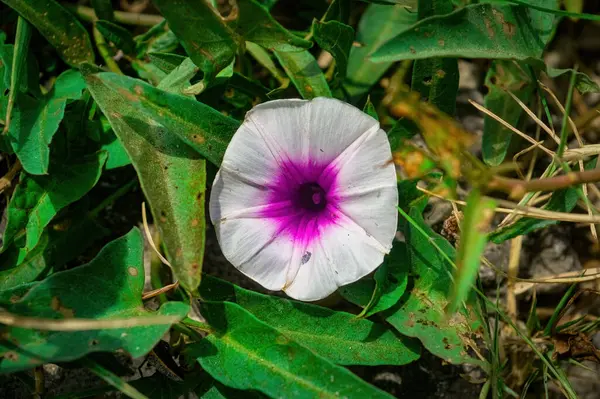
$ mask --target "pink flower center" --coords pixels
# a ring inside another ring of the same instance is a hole
[[[311,162],[302,162],[288,161],[279,167],[279,172],[267,187],[269,192],[266,206],[261,215],[276,224],[278,233],[288,235],[296,244],[306,246],[321,235],[327,227],[333,225],[338,218],[339,211],[338,207],[339,199],[336,194],[338,190],[337,175],[337,170],[328,163],[318,164]]]

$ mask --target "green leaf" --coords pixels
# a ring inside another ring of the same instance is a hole
[[[473,187],[467,199],[467,205],[464,212],[464,217],[461,223],[461,227],[460,242],[456,259],[456,270],[454,274],[454,278],[453,291],[451,297],[451,302],[448,308],[447,312],[451,314],[457,311],[468,297],[475,282],[481,262],[481,257],[485,249],[488,240],[487,234],[494,215],[496,204],[494,199],[483,197],[479,189]]]
[[[23,165],[24,170],[31,174],[41,175],[48,173],[50,154],[49,146],[56,132],[63,117],[68,100],[78,100],[85,88],[85,83],[80,73],[74,70],[67,70],[58,77],[52,91],[39,100],[25,95],[20,96],[17,100],[18,109],[15,109],[9,132],[12,147]]]
[[[108,230],[84,215],[77,215],[79,219],[72,218],[45,230],[38,243],[33,250],[29,252],[20,263],[19,259],[20,251],[18,247],[12,246],[4,253],[0,265],[0,290],[8,289],[37,280],[49,273],[52,269],[56,270],[62,268],[66,263],[85,251],[92,243],[109,234]]]
[[[540,58],[553,29],[554,16],[519,5],[506,5],[474,4],[459,9],[447,15],[433,16],[420,21],[411,28],[400,33],[380,47],[370,56],[373,62],[390,62],[408,59],[421,59],[433,57],[446,57],[512,59]]]
[[[256,318],[238,305],[227,302],[220,303],[206,302],[200,304],[201,313],[215,331],[190,348],[191,353],[208,373],[225,385],[239,389],[256,389],[272,397],[314,398],[364,397],[373,398],[391,398],[391,396],[361,380],[349,371],[328,361]]]
[[[112,22],[104,20],[100,20],[95,23],[96,27],[105,38],[127,54],[135,54],[136,48],[136,44],[130,31]]]
[[[194,77],[198,73],[199,69],[190,58],[186,58],[161,81],[157,87],[158,88],[170,93],[185,95],[184,89],[191,87],[190,79]]]
[[[477,305],[468,301],[468,307],[448,318],[445,310],[449,302],[449,292],[452,286],[451,273],[452,267],[448,259],[452,260],[455,255],[454,248],[443,238],[431,230],[422,219],[420,206],[410,206],[409,221],[401,220],[408,247],[410,270],[414,280],[412,289],[406,300],[399,303],[385,313],[387,321],[404,334],[418,338],[431,353],[452,364],[469,363],[477,364],[482,363],[469,355],[468,348],[475,345],[474,339],[482,325],[478,313],[473,307]]]
[[[575,71],[576,76],[575,81],[575,86],[578,91],[583,94],[592,93],[596,93],[600,92],[600,86],[587,75],[582,72]],[[554,78],[561,76],[565,74],[570,74],[574,72],[573,69],[566,69],[552,68],[546,66],[545,71],[549,77]]]
[[[143,246],[140,231],[134,228],[130,233],[110,243],[88,264],[63,272],[56,273],[31,288],[23,297],[13,304],[4,306],[6,311],[24,317],[63,319],[70,318],[104,320],[123,320],[139,317],[172,316],[183,319],[190,307],[180,302],[167,302],[156,312],[145,310],[141,298],[144,285]],[[71,361],[93,352],[124,350],[134,357],[145,355],[160,339],[169,328],[163,318],[153,325],[99,330],[71,331],[44,331],[15,327],[5,327],[3,340],[0,344],[0,354],[4,358],[0,365],[0,373],[14,372],[31,368],[45,363]]]
[[[9,130],[12,113],[15,101],[22,85],[22,80],[26,66],[29,47],[29,43],[31,36],[31,26],[23,17],[19,16],[18,18],[11,70],[10,87],[6,108],[4,134]]]
[[[88,62],[93,63],[94,59],[94,52],[89,35],[76,17],[54,0],[1,0],[14,9],[23,17],[29,21],[46,39],[53,46],[64,61],[70,65],[76,67],[83,62]]]
[[[275,54],[281,65],[303,98],[310,99],[317,97],[332,97],[330,89],[326,80],[314,57],[308,51],[294,52],[277,52],[276,50]]]
[[[523,112],[521,106],[506,92],[509,91],[526,104],[530,100],[535,88],[530,76],[527,72],[527,67],[523,62],[498,60],[492,63],[486,75],[485,82],[488,92],[485,97],[484,106],[513,126],[516,126]],[[489,116],[485,115],[482,143],[482,153],[483,159],[488,165],[497,166],[504,161],[513,134],[514,133]]]
[[[208,1],[198,1],[186,0],[174,2],[170,0],[153,0],[153,4],[158,8],[192,60],[205,74],[207,81],[211,79],[221,70],[230,64],[233,60],[239,44],[239,39],[233,30],[228,27],[217,11],[212,8]]]
[[[392,62],[380,63],[374,63],[369,58],[370,54],[384,43],[417,22],[417,13],[400,5],[393,6],[376,4],[370,4],[366,9],[359,22],[356,40],[361,46],[351,48],[349,59],[347,75],[344,86],[352,98],[359,97],[368,92],[373,85],[378,81],[392,64]]]
[[[229,26],[245,41],[253,42],[273,51],[284,52],[296,52],[302,49],[307,49],[311,47],[311,42],[300,38],[289,32],[277,22],[263,6],[253,0],[237,0],[238,10],[237,18],[230,18]]]
[[[174,112],[180,111],[201,119],[202,111],[192,114],[189,108],[185,109],[178,103],[183,100],[187,106],[207,107],[193,100],[177,95],[167,93],[134,79],[123,77],[118,77],[123,84],[117,84],[114,89],[108,83],[117,75],[105,73],[96,75],[86,75],[88,88],[127,152],[137,172],[142,187],[162,236],[177,278],[188,291],[194,292],[200,282],[205,240],[205,195],[206,185],[205,160],[179,138],[171,128],[190,129],[179,119],[166,127],[160,124]],[[147,101],[144,90],[150,90],[169,104],[170,108],[164,108],[167,114],[164,118],[158,116],[158,112],[150,112],[136,106],[143,101]],[[197,126],[190,133],[198,132]]]
[[[12,242],[20,248],[21,258],[35,247],[39,242],[45,228],[59,211],[71,203],[81,198],[95,185],[99,178],[107,156],[103,151],[75,161],[57,163],[51,166],[51,174],[47,176],[36,176],[23,173],[21,179],[7,207],[7,223],[4,235],[3,252]]]
[[[364,308],[359,317],[369,317],[377,313],[387,310],[396,304],[405,292],[408,281],[408,253],[406,244],[399,242],[394,242],[391,252],[385,258],[383,263],[376,271],[373,278],[364,278],[354,283],[341,288],[339,290],[344,298]]]
[[[276,329],[284,335],[332,362],[347,365],[371,365],[392,364],[399,365],[409,363],[419,358],[419,347],[412,340],[399,336],[385,326],[365,319],[356,319],[354,315],[325,308],[310,304],[273,296],[268,296],[244,289],[230,283],[205,275],[200,288],[200,296],[206,300],[235,302],[263,322]]]
[[[343,23],[337,21],[321,22],[315,19],[313,22],[313,30],[315,39],[321,48],[331,53],[335,60],[339,78],[343,79],[346,75],[349,55],[355,35],[353,28]]]
[[[454,115],[456,107],[456,98],[458,91],[459,78],[458,65],[458,60],[454,58],[442,58],[434,57],[422,60],[416,60],[413,65],[413,69],[411,86],[411,90],[420,93],[423,100],[429,102],[448,115]],[[436,15],[442,15],[447,14],[453,11],[453,6],[451,2],[446,1],[420,0],[418,7],[418,15],[420,20]]]
[[[112,0],[92,0],[91,2],[94,9],[96,15],[99,19],[103,20],[114,21],[114,12],[112,6]]]
[[[87,77],[88,85],[92,94],[114,127],[114,115],[106,114],[116,112],[124,115],[115,104],[121,104],[126,103],[129,115],[124,119],[139,125],[140,134],[144,134],[142,127],[149,123],[154,126],[153,131],[160,129],[156,124],[161,125],[173,135],[177,136],[201,154],[209,161],[218,166],[233,135],[239,126],[239,122],[220,113],[212,108],[193,99],[178,95],[165,92],[139,80],[111,73],[101,73]],[[100,101],[94,91],[95,87],[102,87],[103,95]],[[140,110],[147,120],[140,120]]]

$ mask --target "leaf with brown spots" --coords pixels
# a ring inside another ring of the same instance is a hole
[[[446,315],[446,308],[449,304],[452,285],[452,266],[447,259],[455,259],[455,250],[445,239],[434,232],[423,220],[420,206],[399,203],[401,207],[410,207],[409,214],[415,225],[402,218],[400,222],[408,247],[409,274],[413,280],[413,288],[403,301],[384,313],[386,320],[403,334],[418,338],[429,351],[450,363],[457,364],[463,363],[480,364],[481,360],[473,355],[473,349],[477,347],[476,340],[480,337],[482,326],[480,308],[473,295],[466,299],[467,306],[461,306],[458,312],[453,315]],[[421,233],[426,232],[427,237]]]
[[[409,119],[417,125],[424,140],[435,161],[449,176],[455,179],[461,175],[461,170],[472,172],[477,163],[468,152],[469,147],[474,143],[476,137],[463,129],[452,117],[441,112],[435,107],[427,103],[421,102],[415,93],[410,93],[401,101],[393,105],[389,111],[396,117]],[[414,156],[422,159],[416,172],[430,168],[427,157],[423,154]],[[409,154],[408,147],[399,159],[405,159]]]
[[[424,59],[435,57],[484,58],[499,59],[513,59],[524,60],[528,58],[540,58],[547,42],[552,34],[555,21],[554,15],[535,10],[521,5],[495,4],[482,3],[467,6],[445,15],[429,16],[410,28],[403,31],[375,50],[371,55],[372,62],[391,62],[409,59]],[[543,5],[549,8],[556,8],[557,0],[531,0],[537,5]],[[443,40],[443,47],[438,43]]]
[[[64,61],[72,66],[77,67],[84,62],[94,63],[94,52],[90,38],[86,30],[76,18],[74,15],[65,9],[56,0],[1,0],[15,10],[23,17],[29,21],[46,39],[56,50]]]
[[[53,319],[78,318],[104,320],[161,315],[183,318],[189,310],[189,306],[179,302],[167,302],[156,312],[145,310],[141,299],[144,286],[143,247],[141,232],[136,228],[124,236],[108,244],[90,263],[62,272],[56,273],[40,282],[15,288],[8,293],[0,293],[3,308],[8,312],[21,316]],[[116,329],[77,331],[42,331],[4,326],[0,343],[0,374],[24,370],[49,362],[64,362],[74,360],[93,352],[124,350],[134,357],[142,356],[151,350],[169,328],[166,324]],[[9,295],[17,301],[5,301]]]
[[[310,99],[317,97],[332,97],[331,91],[323,73],[311,53],[307,51],[299,52],[274,52],[277,58],[288,76],[292,81],[294,85],[303,98]]]
[[[206,186],[205,159],[194,150],[198,148],[209,149],[203,154],[215,162],[219,162],[228,141],[210,133],[214,129],[226,126],[226,136],[232,135],[238,123],[207,106],[187,97],[162,91],[138,80],[109,73],[88,75],[86,79],[90,92],[109,121],[116,135],[122,143],[136,169],[141,185],[165,244],[167,255],[174,269],[176,277],[185,289],[193,294],[200,282],[205,240],[205,194]],[[189,138],[195,135],[207,138],[204,143],[195,143]],[[190,141],[187,145],[180,135],[185,135]]]

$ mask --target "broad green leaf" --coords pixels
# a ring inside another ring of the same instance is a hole
[[[23,165],[24,170],[31,174],[39,175],[47,174],[50,160],[50,150],[49,146],[64,116],[67,101],[79,99],[85,87],[85,83],[80,73],[74,70],[67,70],[58,77],[52,91],[39,100],[25,95],[19,96],[17,100],[18,108],[14,110],[13,116],[9,132],[12,147]]]
[[[456,106],[456,99],[459,81],[458,60],[454,58],[442,58],[434,57],[432,58],[417,60],[413,63],[411,90],[421,94],[421,98],[433,104],[439,109],[449,115],[454,115]],[[453,11],[453,6],[451,2],[446,1],[420,0],[418,8],[418,16],[420,20],[436,15],[443,15]]]
[[[483,196],[478,188],[473,188],[467,198],[467,205],[464,212],[464,217],[461,223],[460,236],[460,242],[456,258],[456,269],[454,275],[453,291],[451,297],[451,302],[448,308],[447,312],[451,314],[457,311],[468,297],[475,282],[481,262],[481,257],[485,249],[488,240],[487,237],[489,228],[494,216],[496,204],[495,200]]]
[[[453,259],[455,255],[454,248],[443,238],[431,230],[422,219],[420,206],[411,206],[409,213],[412,222],[401,220],[408,247],[410,269],[414,282],[406,301],[402,301],[384,313],[387,321],[404,334],[418,338],[431,353],[452,364],[469,363],[477,364],[481,362],[469,354],[469,348],[476,345],[475,340],[481,328],[478,312],[472,307],[477,306],[468,300],[468,306],[451,316],[447,316],[446,310],[452,285],[451,275],[452,267],[446,258]]]
[[[176,67],[161,81],[157,87],[158,88],[170,93],[186,95],[183,90],[191,86],[190,79],[194,77],[198,73],[199,69],[190,58],[185,58],[181,64]]]
[[[391,396],[361,380],[349,371],[328,361],[276,329],[264,323],[236,304],[227,302],[200,302],[200,312],[214,330],[212,334],[190,347],[190,356],[197,357],[198,361],[206,371],[223,384],[238,389],[253,389],[258,390],[272,397],[299,398],[338,398],[342,397],[391,398]]]
[[[400,4],[394,6],[375,4],[370,4],[363,14],[358,25],[356,40],[360,45],[351,48],[349,59],[347,75],[344,86],[351,97],[359,97],[368,92],[373,85],[378,81],[392,64],[392,62],[380,63],[374,63],[369,58],[370,54],[388,40],[410,27],[417,21],[417,13],[412,10],[408,10]]]
[[[508,93],[509,91],[527,105],[534,91],[535,87],[527,71],[527,67],[523,62],[498,60],[492,63],[486,75],[485,82],[488,92],[485,97],[485,107],[493,112],[511,125],[515,127],[524,111],[521,107]],[[492,118],[485,114],[482,144],[482,153],[483,159],[488,165],[497,166],[503,162],[514,133]]]
[[[317,97],[331,97],[332,95],[329,87],[324,75],[318,65],[314,57],[308,51],[294,52],[277,52],[276,50],[275,54],[281,65],[303,98],[310,99]]]
[[[446,57],[512,59],[540,58],[553,29],[554,16],[519,5],[475,4],[458,9],[450,14],[430,17],[419,22],[409,29],[402,32],[377,49],[371,56],[373,62],[390,62],[408,59],[422,59],[432,57]]]
[[[172,316],[176,319],[185,317],[190,307],[180,302],[167,302],[156,312],[145,310],[141,299],[144,283],[143,248],[141,233],[135,228],[130,233],[108,244],[90,263],[67,271],[56,273],[34,286],[21,298],[13,304],[4,306],[6,311],[24,317],[63,319],[127,320],[135,317]],[[28,369],[45,363],[71,361],[93,352],[124,350],[134,357],[142,356],[150,350],[169,328],[168,320],[162,319],[152,325],[98,330],[74,331],[44,331],[15,327],[5,327],[3,340],[0,344],[0,354],[4,358],[0,365],[0,374]]]
[[[156,53],[148,53],[148,56],[152,63],[158,67],[159,69],[167,74],[171,72],[176,68],[183,63],[183,62],[187,57],[181,55],[170,53],[154,52]]]
[[[194,391],[199,399],[234,399],[243,397],[245,399],[260,399],[267,398],[267,396],[255,390],[248,390],[242,391],[228,387],[213,379],[203,375],[203,381],[198,385]]]
[[[32,29],[30,25],[23,17],[19,16],[18,18],[15,41],[11,70],[10,87],[6,109],[6,113],[4,116],[5,125],[3,135],[7,132],[10,126],[13,107],[14,107],[16,99],[22,85],[22,79],[26,68],[28,51],[29,51],[29,44]]]
[[[201,154],[209,161],[218,166],[221,162],[222,158],[231,138],[239,126],[239,122],[220,113],[212,108],[193,99],[178,95],[165,92],[139,80],[111,73],[101,73],[86,77],[92,94],[114,127],[114,112],[120,113],[127,116],[121,119],[129,123],[137,124],[140,129],[148,123],[154,126],[153,131],[160,130],[161,126],[171,134],[177,136]],[[126,103],[129,115],[122,113],[116,104]],[[103,97],[100,101],[94,91],[94,87],[102,87]],[[140,110],[145,116],[146,120],[140,120]],[[139,134],[145,133],[141,130]]]
[[[228,25],[232,29],[245,41],[253,42],[273,51],[284,52],[290,51],[295,52],[310,48],[312,43],[292,34],[283,27],[270,15],[269,11],[254,0],[237,0],[238,9],[237,14],[234,19],[230,14]]]
[[[194,292],[200,282],[205,240],[205,193],[206,185],[205,160],[181,140],[170,127],[161,125],[162,119],[155,113],[137,107],[141,101],[145,101],[144,90],[150,89],[173,107],[164,109],[169,113],[174,111],[189,112],[177,103],[181,100],[202,106],[193,100],[177,95],[167,93],[134,79],[123,77],[125,83],[133,83],[133,86],[125,84],[117,85],[115,90],[107,84],[114,75],[101,73],[97,75],[87,75],[86,80],[91,93],[127,152],[136,170],[142,187],[162,236],[177,278],[188,291]],[[170,124],[184,130],[188,127],[179,120]],[[192,115],[201,119],[202,113]]]
[[[75,67],[84,62],[94,63],[94,51],[88,33],[75,16],[64,8],[56,0],[1,0],[15,10],[23,17],[29,21],[46,39],[53,46],[64,61],[70,65]]]
[[[377,270],[372,278],[364,278],[354,283],[341,288],[339,291],[347,300],[364,308],[359,316],[364,317],[369,317],[377,313],[387,310],[396,304],[405,292],[408,281],[408,254],[406,244],[399,242],[395,242],[389,255],[386,256],[383,263]]]
[[[313,23],[314,38],[321,48],[331,53],[335,60],[339,78],[343,79],[346,75],[349,55],[355,35],[353,28],[343,23],[336,21],[321,22],[315,19]]]
[[[136,44],[130,31],[112,22],[104,20],[100,20],[95,23],[96,27],[105,38],[127,54],[134,54],[136,50]]]
[[[183,0],[175,2],[171,0],[152,0],[155,5],[168,22],[169,26],[178,38],[191,59],[205,74],[207,81],[211,79],[221,70],[230,64],[234,57],[240,43],[240,39],[234,31],[228,26],[215,9],[206,1]]]
[[[269,296],[244,289],[230,283],[205,275],[200,288],[200,296],[206,300],[235,302],[263,322],[276,329],[282,334],[332,362],[347,365],[371,365],[392,364],[399,365],[409,363],[419,358],[419,347],[414,341],[398,335],[385,326],[365,319],[356,319],[354,315],[325,308],[310,304],[273,296]]]
[[[4,235],[3,252],[10,245],[14,243],[20,250],[19,260],[21,259],[38,244],[45,228],[59,211],[71,203],[81,198],[95,185],[99,178],[107,156],[103,151],[77,160],[58,163],[51,165],[49,176],[36,176],[23,173],[20,181],[7,207],[7,223]]]
[[[72,218],[65,220],[46,229],[35,248],[27,254],[23,260],[19,262],[20,250],[14,246],[9,247],[7,251],[3,253],[0,265],[0,290],[4,290],[37,280],[48,274],[52,270],[63,268],[64,264],[82,253],[93,243],[108,234],[108,230],[84,215],[77,215],[78,219]]]

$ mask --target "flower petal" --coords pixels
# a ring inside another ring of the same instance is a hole
[[[376,120],[352,106],[336,99],[324,98],[316,98],[310,101],[302,100],[276,100],[261,104],[257,106],[247,114],[246,118],[262,136],[274,157],[282,162],[289,160],[309,160],[314,163],[321,164],[332,161],[361,135],[375,126],[380,126]]]
[[[326,231],[321,238],[310,245],[304,252],[301,264],[292,283],[287,285],[283,290],[292,298],[305,301],[313,301],[322,299],[333,293],[339,287],[354,282],[371,272],[382,263],[384,254],[376,240],[342,221],[339,225]]]
[[[334,161],[337,172],[337,190],[335,194],[339,199],[338,206],[341,212],[365,230],[367,234],[373,237],[389,250],[397,228],[398,213],[396,207],[398,202],[397,181],[396,172],[392,159],[390,146],[384,131],[380,129],[366,134],[364,139],[356,148],[350,147]]]

